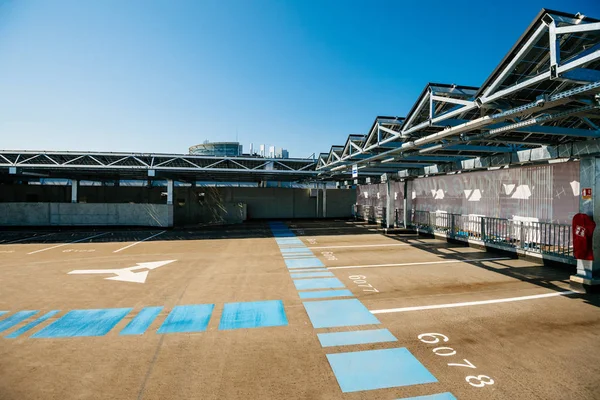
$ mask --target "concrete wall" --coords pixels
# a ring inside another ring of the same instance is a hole
[[[109,225],[116,226],[143,226],[168,227],[173,225],[173,207],[159,204],[110,204],[104,203],[96,204],[74,203],[0,203],[0,226],[105,226]]]
[[[109,225],[126,225],[163,226],[166,217],[162,207],[166,207],[166,197],[161,195],[167,188],[151,187],[79,186],[79,203],[70,204],[71,186],[16,185],[0,185],[0,212],[5,216],[0,218],[0,225]],[[238,223],[248,219],[304,218],[322,217],[323,195],[319,192],[319,211],[316,197],[310,197],[310,189],[239,187],[175,187],[171,217],[175,226],[190,226],[200,224]],[[327,217],[343,218],[352,216],[352,206],[356,201],[356,190],[330,189],[327,193]]]
[[[240,222],[240,216],[245,215],[249,219],[306,218],[317,218],[317,197],[310,197],[310,189],[272,188],[216,187],[198,187],[196,188],[176,188],[174,196],[175,220],[176,225],[187,225],[199,223],[231,223]],[[327,190],[327,217],[345,218],[351,216],[352,206],[356,200],[356,194],[355,190],[337,189]],[[322,193],[319,193],[319,217],[322,217]]]

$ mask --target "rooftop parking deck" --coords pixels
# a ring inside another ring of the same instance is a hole
[[[600,342],[600,296],[569,292],[570,266],[553,267],[422,236],[406,231],[385,235],[375,226],[346,220],[253,222],[249,224],[193,230],[11,230],[0,233],[0,314],[0,384],[0,399],[401,399],[440,394],[430,399],[600,399],[600,355],[594,350]]]

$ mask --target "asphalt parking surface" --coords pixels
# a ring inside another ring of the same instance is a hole
[[[569,293],[570,268],[550,267],[407,232],[385,235],[374,226],[344,220],[313,221],[303,220],[186,230],[15,230],[0,232],[0,312],[0,374],[0,399],[400,399],[439,394],[435,399],[564,399],[600,399],[600,354],[595,351],[600,342],[600,296]]]

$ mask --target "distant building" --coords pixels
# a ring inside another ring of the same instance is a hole
[[[274,153],[274,158],[286,159],[289,158],[289,153],[287,150],[280,147],[276,147]]]
[[[227,156],[231,157],[240,156],[258,156],[268,158],[285,159],[289,159],[289,153],[287,150],[280,147],[272,146],[267,146],[264,144],[260,144],[256,148],[252,142],[249,147],[250,152],[247,154],[243,154],[243,146],[238,142],[213,142],[205,141],[204,143],[189,147],[189,154],[193,155],[216,156]]]
[[[240,142],[210,142],[206,141],[204,143],[189,147],[189,154],[195,155],[216,156],[241,156],[243,152],[243,146],[238,143]]]

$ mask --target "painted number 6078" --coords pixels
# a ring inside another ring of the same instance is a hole
[[[449,341],[448,337],[439,333],[424,333],[417,336],[421,342],[428,344],[436,344]],[[480,375],[476,376],[467,376],[465,379],[471,386],[481,388],[487,385],[492,385],[495,383],[493,379],[485,375]],[[439,356],[448,357],[456,355],[458,353],[453,348],[445,346],[441,346],[433,349],[433,353]],[[463,363],[449,363],[446,365],[453,367],[462,367],[476,369],[477,367],[472,363],[466,359],[463,359]]]

